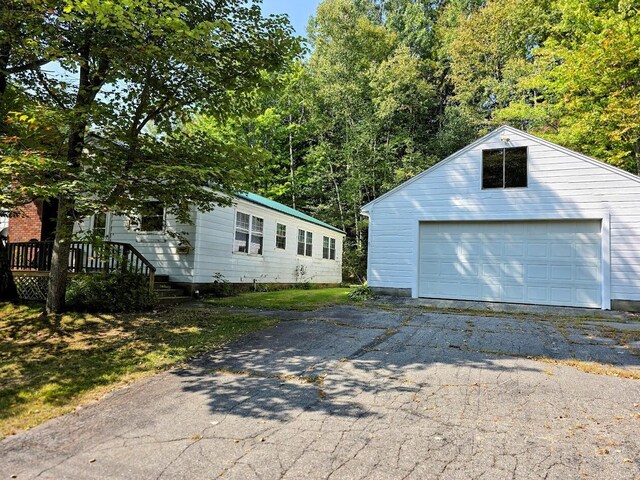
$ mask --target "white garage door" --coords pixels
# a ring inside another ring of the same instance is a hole
[[[427,222],[420,224],[419,296],[425,297],[588,307],[601,307],[601,241],[599,221],[533,221],[527,222]]]

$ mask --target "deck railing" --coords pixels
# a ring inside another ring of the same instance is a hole
[[[96,273],[103,272],[107,273],[116,271],[138,273],[149,277],[150,287],[153,288],[155,268],[137,249],[128,243],[116,242],[104,242],[98,246],[84,242],[72,242],[70,249],[68,261],[68,271],[72,273]],[[9,256],[11,269],[15,271],[28,272],[50,272],[53,249],[53,241],[34,241],[28,242],[9,243]]]

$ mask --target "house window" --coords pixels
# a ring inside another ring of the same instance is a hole
[[[528,182],[527,175],[527,147],[518,147],[516,148],[505,148],[499,149],[483,150],[482,175],[482,189],[527,187]]]
[[[335,260],[335,250],[336,246],[335,239],[324,236],[323,239],[323,259],[328,259]]]
[[[145,212],[140,218],[140,232],[162,232],[164,228],[165,209],[162,203],[158,201],[151,201],[153,202],[148,202],[144,210]]]
[[[236,217],[235,239],[234,244],[234,252],[244,253],[248,253],[250,232],[249,233],[250,221],[250,215],[245,213],[237,212]]]
[[[105,239],[107,235],[107,213],[98,213],[93,216],[93,223],[92,232],[94,237],[100,239]]]
[[[250,253],[255,254],[262,255],[263,247],[263,237],[264,219],[256,217],[252,217],[251,241],[250,246]]]
[[[276,248],[282,249],[286,249],[286,225],[285,225],[278,223],[276,225]]]
[[[241,253],[248,253],[261,255],[263,250],[263,241],[264,219],[240,212],[236,212],[236,221],[234,245],[234,252]]]
[[[297,251],[298,255],[312,256],[312,232],[306,231],[299,229],[298,232],[298,247]]]

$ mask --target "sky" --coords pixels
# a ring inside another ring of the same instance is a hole
[[[262,9],[264,15],[273,14],[288,14],[290,20],[298,36],[306,36],[306,29],[308,22],[310,16],[314,15],[317,7],[321,0],[263,0]]]

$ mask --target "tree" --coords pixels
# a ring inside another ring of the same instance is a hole
[[[640,175],[640,10],[636,3],[623,1],[583,2],[572,0],[563,0],[556,3],[561,17],[553,29],[550,37],[535,53],[535,74],[519,82],[521,100],[498,114],[499,118],[526,126],[531,130],[550,139]]]
[[[185,128],[195,112],[206,112],[220,119],[233,110],[242,108],[242,93],[250,92],[263,82],[262,70],[277,70],[299,51],[285,16],[263,18],[257,2],[186,0],[128,0],[124,2],[94,2],[68,0],[37,5],[40,20],[32,36],[20,37],[15,52],[30,52],[33,61],[22,71],[5,70],[17,88],[36,92],[37,103],[13,119],[26,131],[53,128],[40,115],[54,109],[63,149],[44,144],[35,152],[21,148],[22,143],[8,142],[0,180],[15,187],[1,194],[0,208],[14,209],[35,198],[58,198],[58,214],[46,311],[59,313],[64,307],[67,261],[75,221],[85,216],[105,209],[117,214],[143,212],[149,198],[160,200],[182,221],[188,221],[192,206],[205,210],[230,201],[227,194],[238,189],[248,171],[244,157],[252,157],[249,150],[229,144],[197,123]],[[68,75],[51,75],[42,68],[42,61],[56,60]],[[34,174],[30,177],[23,174],[28,168]],[[17,4],[34,4],[26,0]]]
[[[495,111],[504,108],[519,98],[517,91],[518,82],[522,79],[530,76],[533,70],[533,50],[547,38],[552,14],[547,1],[527,0],[490,0],[484,7],[475,9],[468,15],[463,14],[454,30],[454,37],[450,43],[451,66],[451,78],[455,93],[454,99],[458,107],[473,125],[479,130],[496,127],[493,116]]]

